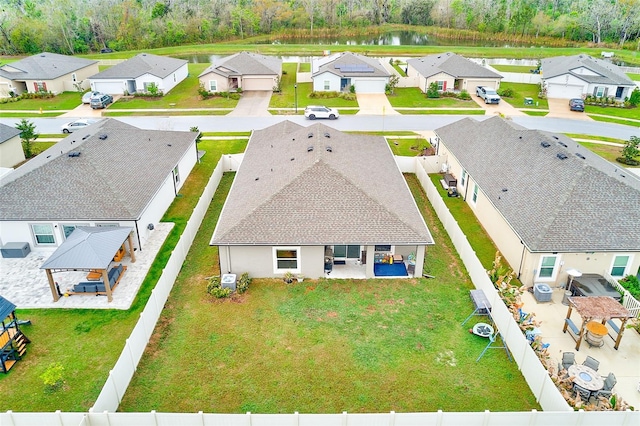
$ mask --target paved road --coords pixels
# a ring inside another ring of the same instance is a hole
[[[170,117],[121,117],[117,119],[141,128],[164,130],[186,130],[195,125],[202,131],[245,131],[265,128],[286,119],[305,126],[313,124],[302,116],[285,116],[253,117],[249,120],[244,117],[214,116],[174,116]],[[394,115],[390,116],[370,115],[342,115],[339,120],[329,121],[314,121],[313,123],[321,122],[340,131],[353,130],[402,130],[419,131],[432,130],[462,119],[462,115]],[[640,128],[626,125],[602,122],[528,116],[511,118],[514,122],[527,128],[536,129],[559,133],[575,133],[609,137],[627,140],[633,135],[640,136]],[[60,127],[70,119],[66,118],[32,118],[39,133],[60,133]],[[0,118],[1,123],[12,126],[20,120],[14,118]],[[472,116],[473,119],[483,120],[491,116]]]

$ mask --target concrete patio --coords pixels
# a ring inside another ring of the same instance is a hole
[[[58,301],[54,302],[45,272],[40,267],[56,249],[32,251],[26,258],[0,258],[0,294],[13,303],[20,309],[35,308],[69,308],[92,309],[129,309],[149,269],[166,238],[174,225],[170,223],[158,223],[145,245],[144,250],[135,252],[136,262],[132,264],[127,254],[120,263],[128,267],[118,285],[113,292],[113,300],[110,304],[105,296],[91,294],[63,296]],[[54,278],[63,294],[75,284],[86,280],[87,271],[55,272]]]
[[[524,304],[522,311],[528,313],[534,313],[536,321],[542,321],[540,326],[542,341],[550,344],[548,351],[556,364],[561,361],[563,352],[574,352],[576,356],[576,363],[581,364],[588,355],[600,361],[598,373],[602,376],[606,376],[609,372],[613,372],[617,379],[617,383],[613,390],[618,395],[637,410],[640,408],[640,334],[632,329],[625,329],[618,351],[614,349],[614,340],[608,336],[604,337],[604,345],[600,347],[590,347],[584,340],[578,352],[575,348],[577,344],[570,335],[562,332],[564,321],[569,307],[562,304],[565,289],[559,288],[553,288],[551,302],[538,303],[532,293],[526,292],[522,298]],[[579,316],[574,310],[572,317],[574,321],[580,321]]]

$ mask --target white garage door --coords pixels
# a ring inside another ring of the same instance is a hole
[[[355,87],[356,93],[384,93],[385,91],[386,81],[379,79],[357,79],[355,82]]]
[[[103,81],[96,81],[92,90],[113,95],[119,94],[123,94],[124,85],[121,81],[116,82],[110,81],[109,82]]]
[[[571,99],[574,98],[581,98],[583,86],[573,85],[549,84],[547,88],[547,97],[550,98]]]
[[[490,81],[482,80],[467,80],[466,87],[467,92],[472,93],[470,94],[475,94],[477,86],[482,86],[489,87],[495,89],[496,89],[494,80]]]
[[[246,90],[254,90],[263,91],[267,90],[272,91],[274,84],[273,80],[270,76],[269,78],[246,78],[242,80],[242,87],[243,91]]]

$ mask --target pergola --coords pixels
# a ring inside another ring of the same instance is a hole
[[[128,227],[77,227],[40,268],[45,270],[54,300],[58,302],[60,295],[53,277],[53,273],[68,271],[95,271],[100,274],[104,284],[108,301],[112,302],[112,290],[109,280],[108,269],[117,252],[127,244],[131,262],[135,262],[135,256],[133,248],[132,228]]]
[[[568,297],[569,306],[563,330],[566,332],[568,325],[571,321],[570,317],[573,309],[575,309],[581,317],[582,321],[576,341],[576,350],[579,350],[581,344],[584,339],[586,325],[591,321],[601,321],[602,326],[611,319],[619,319],[622,323],[617,331],[614,348],[618,349],[627,320],[632,317],[628,310],[616,300],[609,296],[593,296],[591,297]]]

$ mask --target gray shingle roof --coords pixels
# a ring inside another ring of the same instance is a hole
[[[276,57],[247,52],[242,52],[220,59],[204,70],[199,76],[200,77],[212,72],[225,76],[267,75],[265,76],[280,75],[282,68],[282,60]]]
[[[0,123],[0,144],[1,144],[7,141],[20,134],[19,130],[13,127]]]
[[[603,159],[567,137],[519,127],[497,117],[480,122],[467,118],[437,129],[436,132],[447,149],[452,153],[531,251],[541,252],[640,251],[640,180],[631,173]],[[567,155],[566,159],[558,159],[558,154]],[[544,141],[551,145],[545,148],[540,143]]]
[[[96,63],[98,61],[71,56],[62,55],[48,52],[44,52],[0,67],[0,76],[12,80],[23,80],[27,79],[40,80],[51,80],[89,66]]]
[[[125,227],[77,227],[43,264],[40,269],[107,269],[117,251],[127,239],[133,228]]]
[[[93,80],[100,79],[110,79],[125,78],[134,79],[145,74],[150,74],[160,78],[165,78],[189,62],[188,61],[164,56],[160,56],[146,53],[141,53],[125,61],[111,67],[89,78]]]
[[[352,52],[343,52],[336,55],[335,59],[320,66],[316,72],[311,76],[316,76],[326,72],[330,72],[342,77],[390,77],[389,73],[380,63],[377,59],[351,53]],[[357,70],[367,68],[371,71],[363,72],[357,71]],[[354,68],[356,71],[351,71]]]
[[[455,78],[495,78],[502,79],[502,76],[466,58],[450,52],[440,54],[430,55],[419,58],[410,59],[406,62],[419,72],[423,76],[428,78],[441,72],[448,74]]]
[[[585,54],[570,56],[562,56],[550,58],[546,58],[542,60],[542,72],[543,78],[550,78],[566,74],[570,74],[589,83],[597,83],[628,86],[635,86],[635,83],[617,66],[607,61],[595,58]],[[596,75],[590,75],[580,74],[573,71],[573,70],[584,67],[598,74]]]
[[[298,244],[305,245],[338,244],[433,244],[432,239],[405,181],[397,166],[387,143],[383,137],[345,134],[322,124],[316,124],[306,128],[287,121],[253,133],[211,241],[211,245],[249,245]]]
[[[113,119],[105,119],[72,134],[0,180],[0,220],[137,220],[174,168],[191,148],[196,156],[193,144],[197,134],[193,132],[142,130]],[[79,157],[68,157],[68,151],[81,152]]]

